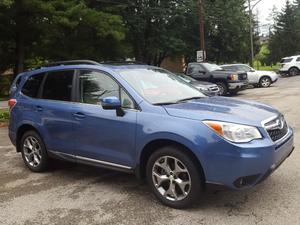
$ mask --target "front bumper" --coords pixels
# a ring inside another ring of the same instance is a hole
[[[205,170],[207,183],[223,185],[235,189],[245,189],[254,186],[264,180],[282,164],[291,154],[294,149],[294,142],[293,131],[290,127],[287,135],[281,140],[275,143],[268,139],[257,140],[247,144],[241,145],[235,145],[231,144],[231,151],[226,151],[222,153],[221,152],[212,158],[210,156],[210,165]],[[224,148],[230,147],[228,145]],[[212,153],[216,155],[216,152]]]
[[[230,83],[228,84],[228,88],[231,90],[241,89],[245,89],[247,87],[248,83],[249,82],[238,82],[234,83]]]

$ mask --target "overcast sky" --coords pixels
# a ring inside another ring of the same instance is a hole
[[[274,5],[276,6],[279,11],[285,4],[286,0],[263,0],[255,7],[254,11],[255,13],[257,9],[259,13],[259,17],[260,23],[266,23],[268,22],[267,19]]]

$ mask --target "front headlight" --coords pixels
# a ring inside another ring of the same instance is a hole
[[[233,74],[229,76],[229,78],[228,76],[229,80],[233,81],[237,81],[238,79],[238,75],[237,74]]]
[[[255,127],[238,124],[216,121],[203,121],[206,125],[219,135],[225,139],[232,142],[239,143],[246,143],[256,139],[260,139],[262,138],[261,134],[257,128]]]

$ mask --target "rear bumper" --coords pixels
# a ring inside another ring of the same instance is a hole
[[[292,128],[290,128],[288,133],[284,139],[279,142],[275,143],[267,139],[254,141],[253,143],[246,144],[246,146],[240,145],[232,145],[230,154],[227,150],[226,153],[219,152],[213,159],[209,162],[210,166],[207,167],[208,171],[205,171],[207,182],[208,183],[223,185],[233,189],[244,189],[252,187],[261,182],[265,179],[273,172],[290,156],[294,149],[294,141]]]

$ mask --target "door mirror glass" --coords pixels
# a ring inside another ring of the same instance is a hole
[[[121,108],[121,104],[120,100],[116,97],[115,96],[111,96],[109,97],[101,98],[100,101],[101,106],[102,104],[103,109],[108,110],[116,110]]]

